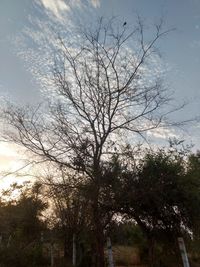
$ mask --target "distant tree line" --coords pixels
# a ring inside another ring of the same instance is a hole
[[[170,266],[182,263],[177,241],[177,237],[184,237],[190,256],[191,264],[195,261],[199,262],[199,254],[198,250],[200,227],[199,228],[200,206],[200,155],[189,153],[171,146],[168,150],[164,149],[145,151],[145,155],[132,164],[131,160],[123,161],[117,156],[113,157],[104,171],[104,178],[101,185],[100,204],[101,212],[104,225],[104,247],[106,251],[106,238],[110,237],[113,247],[118,245],[138,248],[142,261],[150,266]],[[2,266],[51,266],[51,243],[54,248],[54,262],[58,263],[54,266],[72,266],[73,257],[75,257],[74,265],[79,266],[95,266],[95,244],[92,211],[92,207],[90,202],[91,184],[82,181],[73,188],[67,173],[57,182],[47,180],[42,184],[25,184],[21,186],[15,184],[3,192],[1,198],[0,215],[1,219],[0,224],[0,259]]]

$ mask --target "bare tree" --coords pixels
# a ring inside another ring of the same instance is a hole
[[[61,37],[58,38],[58,48],[55,58],[55,65],[53,71],[52,80],[58,101],[51,101],[48,115],[39,109],[31,110],[26,108],[21,109],[10,106],[4,111],[4,117],[9,125],[4,138],[25,147],[43,161],[50,161],[58,164],[62,169],[66,168],[83,175],[83,181],[87,180],[92,188],[88,197],[91,203],[93,214],[93,221],[96,244],[96,250],[97,256],[96,267],[104,267],[104,228],[106,224],[101,212],[102,210],[100,206],[102,169],[104,162],[109,161],[109,156],[120,151],[121,136],[131,133],[143,136],[143,132],[162,126],[166,123],[166,117],[172,110],[166,112],[166,107],[169,103],[170,97],[160,78],[154,75],[154,70],[150,71],[153,66],[152,59],[156,52],[155,45],[160,38],[170,32],[162,30],[162,22],[155,27],[155,33],[151,40],[145,40],[144,28],[141,19],[133,30],[125,24],[117,22],[114,18],[108,21],[100,19],[96,27],[84,30],[77,35],[77,43],[71,44]],[[151,80],[146,74],[151,73]]]

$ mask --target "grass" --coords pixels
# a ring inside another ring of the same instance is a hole
[[[119,267],[124,266],[130,267],[133,266],[141,266],[140,256],[139,254],[139,250],[136,248],[128,246],[114,246],[113,249],[113,253],[115,265]]]

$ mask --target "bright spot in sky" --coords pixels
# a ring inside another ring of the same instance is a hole
[[[19,151],[19,147],[15,145],[6,143],[1,142],[3,143],[0,143],[0,190],[3,189],[7,188],[13,183],[17,181],[17,182],[21,183],[30,179],[28,176],[24,176],[16,178],[16,176],[17,176],[15,172],[20,169],[24,166],[24,162],[22,159],[22,155]],[[21,152],[21,147],[20,150]]]

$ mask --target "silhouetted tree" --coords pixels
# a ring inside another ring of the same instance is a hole
[[[199,185],[200,179],[191,174],[195,172],[194,163],[195,157],[191,156],[189,161],[185,155],[180,151],[172,149],[168,151],[161,149],[155,152],[151,151],[146,154],[144,158],[139,159],[134,170],[121,167],[121,169],[118,173],[118,182],[114,188],[115,195],[112,206],[117,208],[118,212],[125,215],[137,222],[149,242],[149,262],[153,267],[155,262],[154,252],[156,241],[167,242],[176,248],[177,237],[184,235],[189,235],[194,232],[199,221],[200,207],[200,189]]]
[[[41,188],[38,184],[32,185],[20,185],[14,184],[10,188],[4,191],[2,197],[2,202],[0,206],[0,232],[1,236],[0,259],[2,266],[26,267],[27,265],[32,266],[43,266],[44,260],[42,253],[42,248],[40,242],[41,231],[47,230],[47,225],[41,213],[47,208],[47,205],[41,197]]]
[[[50,104],[49,114],[43,114],[43,110],[37,109],[17,108],[10,106],[4,111],[4,116],[8,125],[5,138],[23,146],[37,156],[36,161],[48,161],[56,163],[63,169],[70,169],[76,179],[76,173],[82,174],[83,181],[87,180],[88,185],[90,185],[90,194],[88,191],[88,199],[91,204],[94,235],[96,242],[96,253],[97,257],[95,266],[104,267],[104,230],[106,223],[105,212],[101,206],[101,185],[103,174],[103,165],[109,160],[111,155],[121,152],[121,146],[124,142],[121,137],[130,133],[142,136],[144,132],[167,124],[166,115],[175,110],[165,110],[171,98],[162,83],[162,79],[150,71],[154,65],[153,58],[156,53],[155,44],[170,31],[162,29],[162,23],[156,26],[154,36],[150,39],[145,38],[144,27],[140,19],[135,27],[124,26],[115,19],[108,20],[100,19],[95,26],[82,31],[77,34],[75,42],[71,42],[64,37],[59,37],[53,72],[52,83],[54,87],[54,95],[58,100]]]

